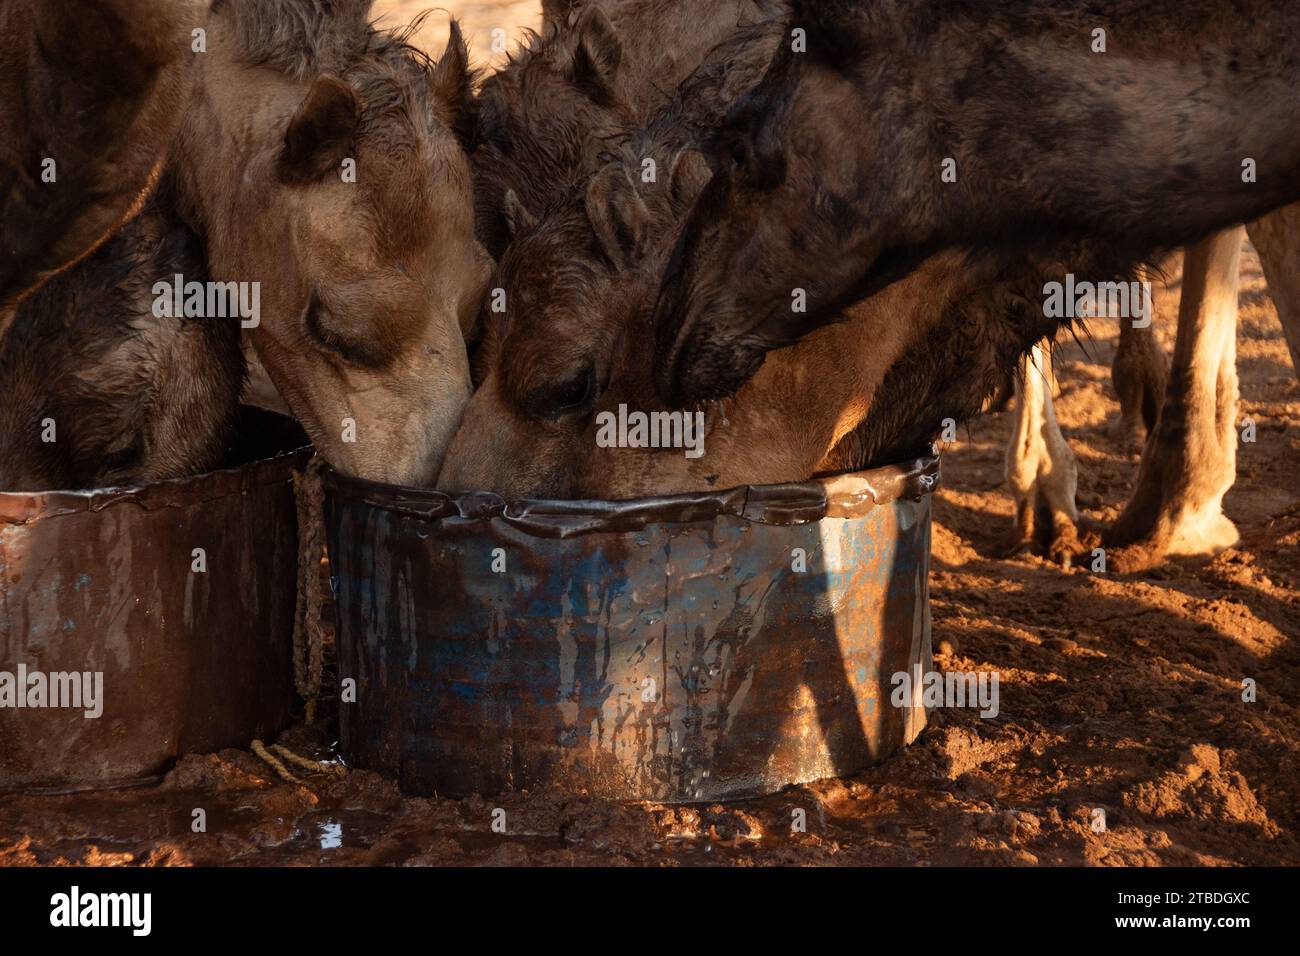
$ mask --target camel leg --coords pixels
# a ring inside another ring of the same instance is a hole
[[[1222,499],[1235,479],[1237,380],[1235,357],[1238,277],[1243,228],[1235,227],[1186,248],[1176,345],[1167,390],[1156,428],[1147,441],[1133,495],[1106,537],[1109,546],[1134,546],[1114,566],[1128,570],[1154,563],[1166,555],[1216,553],[1239,540],[1235,526],[1222,512]]]
[[[1121,410],[1115,433],[1131,450],[1140,450],[1155,425],[1164,396],[1168,374],[1166,358],[1155,337],[1153,327],[1134,328],[1131,320],[1121,317],[1118,348],[1112,365],[1112,379]]]
[[[1068,567],[1081,548],[1077,532],[1078,515],[1075,503],[1077,476],[1075,458],[1059,429],[1052,398],[1056,383],[1051,364],[1051,344],[1045,341],[1021,359],[1015,390],[1015,427],[1007,452],[1006,478],[1016,503],[1016,524],[1009,550],[1013,553],[1031,548],[1037,534],[1047,538],[1047,552],[1050,559]]]
[[[1300,204],[1294,204],[1273,212],[1247,227],[1248,234],[1259,255],[1271,298],[1275,305],[1290,350],[1294,371],[1300,376]]]

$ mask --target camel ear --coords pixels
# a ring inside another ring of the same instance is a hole
[[[670,191],[673,202],[681,209],[690,206],[712,178],[712,171],[705,157],[697,150],[686,149],[681,151],[675,156],[670,174]]]
[[[592,6],[585,12],[577,28],[578,40],[573,56],[573,74],[575,84],[596,102],[604,104],[615,98],[617,73],[622,59],[622,45],[614,28],[601,6]]]
[[[503,200],[503,212],[512,238],[531,231],[537,226],[537,219],[522,203],[512,188],[505,193]]]
[[[618,164],[609,164],[596,175],[588,186],[586,197],[586,207],[588,218],[604,253],[616,269],[623,270],[637,262],[644,254],[649,217],[649,212],[628,176]]]
[[[285,183],[300,184],[315,182],[332,170],[336,170],[348,155],[361,115],[360,101],[351,86],[335,76],[322,75],[312,85],[303,103],[287,128],[279,160],[279,175]]]
[[[473,91],[474,73],[469,64],[468,48],[458,21],[453,18],[451,22],[449,41],[430,78],[430,86],[436,101],[443,106],[445,119],[463,143],[468,143],[473,125]]]

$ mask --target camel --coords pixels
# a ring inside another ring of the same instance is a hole
[[[250,290],[258,313],[243,323],[256,354],[322,454],[341,470],[374,479],[421,484],[432,482],[470,387],[462,329],[477,313],[491,264],[474,240],[470,174],[463,142],[453,131],[467,128],[472,83],[463,39],[455,25],[444,58],[434,68],[397,34],[370,28],[368,0],[323,5],[310,0],[219,0],[206,26],[206,51],[193,71],[194,88],[174,141],[167,146],[167,206],[152,215],[174,217],[195,234],[203,255],[186,259],[177,282]],[[6,371],[17,388],[30,379],[33,361],[79,328],[87,341],[68,354],[85,363],[56,379],[69,393],[53,392],[40,403],[14,403],[13,415],[57,405],[67,441],[52,464],[38,447],[27,467],[56,481],[149,478],[207,466],[233,408],[242,362],[202,355],[203,339],[164,323],[145,336],[137,284],[154,258],[151,224],[125,225],[88,270],[50,280],[59,285],[24,309],[24,349]],[[189,393],[209,389],[213,415],[192,420],[187,442],[151,440],[148,429],[166,422],[126,394],[130,382],[144,383],[183,410]],[[148,342],[184,352],[125,368]],[[94,394],[103,407],[70,431],[67,418]],[[95,294],[114,321],[83,330]],[[187,385],[168,370],[182,361],[211,380]],[[12,424],[24,442],[37,432],[35,421]],[[123,454],[95,462],[93,451],[120,445]],[[209,322],[239,329],[234,320],[205,313]]]
[[[432,482],[471,388],[463,333],[477,315],[492,263],[474,237],[472,184],[466,146],[473,115],[472,78],[463,37],[455,23],[443,57],[433,66],[398,33],[374,29],[369,22],[371,0],[217,0],[207,26],[207,53],[198,59],[195,92],[186,110],[172,156],[180,210],[204,242],[212,281],[259,283],[261,321],[245,333],[273,383],[325,459],[342,471],[377,480],[418,485]]]
[[[641,409],[669,408],[655,402],[645,357],[652,325],[640,304],[652,287],[645,275],[668,256],[655,242],[673,227],[662,222],[666,206],[630,176],[636,164],[623,162],[623,176],[597,176],[582,204],[523,238],[505,283],[527,308],[506,320],[484,348],[488,373],[451,448],[439,485],[450,488],[486,487],[510,496],[558,495],[615,498],[806,478],[811,473],[856,468],[902,455],[929,439],[942,415],[971,415],[1003,369],[1014,363],[1029,335],[1055,331],[1056,323],[1042,320],[1041,281],[1063,271],[1060,262],[1030,257],[1003,264],[957,252],[924,258],[917,272],[845,312],[841,325],[820,329],[792,348],[777,351],[722,409],[711,410],[706,454],[699,461],[659,449],[608,449],[595,443],[594,417],[621,404]],[[1049,406],[1050,380],[1023,377],[1039,400],[1026,403],[1020,445],[1039,457],[1022,457],[1020,483],[1028,490],[1044,492],[1043,508],[1054,523],[1074,529],[1074,465]],[[621,215],[616,230],[602,229],[602,208],[639,209],[618,193],[641,190],[640,215]],[[610,236],[636,240],[632,250],[593,256],[581,246],[607,247]],[[1056,553],[1071,554],[1078,542],[1058,534]],[[1025,499],[1021,521],[1031,520],[1038,502]],[[1066,261],[1088,262],[1086,254],[1066,249]],[[1045,359],[1036,356],[1038,365],[1050,377]],[[1035,439],[1047,445],[1039,456]]]
[[[141,212],[90,253],[21,300],[0,358],[0,383],[6,399],[0,409],[0,488],[6,491],[93,488],[183,477],[221,464],[234,434],[242,369],[239,322],[161,313],[155,288],[159,277],[182,274],[197,282],[206,279],[202,242],[177,216],[165,180]]]
[[[786,44],[760,88],[730,116],[712,151],[719,171],[696,204],[662,279],[656,318],[658,388],[670,406],[730,394],[760,367],[766,354],[841,318],[846,303],[903,280],[938,249],[966,250],[971,260],[1000,262],[1003,277],[1040,271],[1054,258],[1060,271],[1101,279],[1124,278],[1176,245],[1192,244],[1196,269],[1219,270],[1200,287],[1189,285],[1171,388],[1148,449],[1133,500],[1106,536],[1111,546],[1141,544],[1148,555],[1216,551],[1236,538],[1219,505],[1231,478],[1235,385],[1220,293],[1232,264],[1210,236],[1300,197],[1293,73],[1300,13],[1267,0],[1248,4],[1253,29],[1241,35],[1225,5],[1207,0],[1178,8],[1178,16],[1114,5],[1088,14],[1114,40],[1108,59],[1070,44],[1085,24],[1050,0],[989,5],[975,31],[964,7],[912,4],[800,4],[791,24],[807,36],[807,56]],[[1039,391],[1021,406],[1009,467],[1022,539],[1032,534],[1032,515],[1047,515],[1054,557],[1076,549],[1072,461]],[[1128,348],[1137,367],[1116,370],[1130,430],[1142,405],[1150,423],[1159,375],[1141,349]],[[847,129],[839,119],[868,103],[872,123]],[[938,430],[940,409],[907,398],[908,406]],[[1030,351],[1043,329],[1026,321],[1018,351]],[[1258,111],[1238,108],[1246,95],[1264,105]],[[967,416],[977,407],[974,393],[959,403]],[[888,56],[889,69],[873,69],[874,58]],[[1070,149],[1048,148],[1055,137]]]
[[[993,281],[998,273],[955,254],[937,255],[911,278],[850,312],[845,320],[776,355],[726,408],[709,410],[704,455],[692,460],[677,450],[602,447],[597,441],[597,416],[623,406],[646,411],[660,410],[647,357],[653,350],[653,296],[677,226],[711,173],[694,147],[706,141],[720,118],[760,75],[782,28],[758,26],[717,48],[665,108],[643,128],[625,135],[605,166],[540,217],[531,217],[503,257],[494,280],[512,305],[500,316],[485,309],[477,389],[446,458],[438,487],[455,490],[491,490],[509,497],[631,497],[805,479],[812,474],[850,469],[927,447],[931,436],[921,416],[906,414],[916,400],[947,414],[960,407],[952,397],[985,393],[996,376],[983,370],[1003,367],[1019,354],[1019,324],[1005,319],[1018,308],[1045,333],[1051,324],[1026,306],[1028,290],[1043,283],[1038,273],[1024,290]],[[650,159],[661,174],[648,181],[640,174]],[[886,316],[910,317],[887,325]]]
[[[1247,226],[1248,236],[1259,254],[1265,277],[1287,340],[1295,372],[1300,377],[1300,251],[1295,247],[1300,238],[1300,205],[1292,205],[1279,210]]]
[[[847,311],[844,321],[825,327],[772,356],[735,396],[703,407],[706,429],[702,457],[689,459],[682,449],[612,447],[599,442],[600,416],[624,408],[645,412],[670,411],[658,400],[649,356],[654,344],[653,298],[673,234],[706,172],[688,153],[676,164],[677,176],[649,185],[610,174],[596,177],[567,214],[553,214],[519,240],[497,275],[520,310],[490,323],[478,356],[485,373],[449,449],[437,486],[448,491],[489,490],[511,499],[544,497],[613,500],[797,481],[898,460],[928,450],[930,434],[903,395],[944,410],[954,410],[948,391],[961,395],[983,387],[961,376],[947,382],[937,369],[974,355],[964,366],[974,370],[1015,361],[1005,316],[1015,299],[955,253],[936,255],[912,276]],[[636,229],[603,231],[587,217],[588,203],[599,223],[610,209],[632,210],[617,217]],[[608,236],[636,242],[610,258],[604,250]],[[883,322],[890,316],[907,316],[908,322]]]
[[[485,80],[472,108],[474,190],[478,238],[492,258],[500,260],[516,231],[529,223],[530,209],[541,209],[600,165],[603,153],[620,132],[663,102],[713,44],[744,23],[768,20],[789,10],[782,0],[559,0],[543,5],[544,30],[513,55],[507,66]],[[250,392],[256,403],[279,408],[283,400],[262,372],[256,355],[250,355]],[[468,333],[472,343],[482,324],[474,323]]]
[[[193,67],[192,30],[203,22],[204,0],[7,0],[0,8],[0,341],[12,319],[15,301],[60,269],[84,255],[143,203],[178,124]]]
[[[656,255],[710,175],[701,155],[691,147],[762,74],[783,31],[778,21],[740,28],[714,50],[668,102],[643,126],[604,135],[605,161],[586,181],[549,200],[536,215],[518,199],[512,217],[513,233],[493,280],[509,305],[503,314],[485,307],[476,370],[479,382],[439,477],[439,487],[492,490],[509,496],[570,495],[573,464],[581,459],[595,401],[610,377],[632,316],[652,300],[659,261]]]
[[[1050,343],[1045,341],[1034,346],[1021,360],[1016,374],[1014,403],[1015,411],[1013,433],[1008,443],[1006,459],[1006,481],[1015,501],[1015,524],[1009,552],[1028,550],[1039,536],[1045,536],[1048,556],[1067,567],[1082,549],[1078,534],[1079,516],[1076,505],[1077,467],[1075,458],[1059,427],[1052,398],[1055,386]]]
[[[697,202],[660,284],[656,359],[661,395],[673,405],[730,394],[758,369],[766,354],[839,317],[846,306],[901,279],[937,250],[960,249],[1007,264],[1030,253],[1062,259],[1067,271],[1100,279],[1128,275],[1137,264],[1300,199],[1300,112],[1294,108],[1300,62],[1300,9],[1282,0],[1199,0],[1167,6],[1103,2],[1083,12],[1058,0],[1004,0],[978,5],[891,0],[869,3],[797,2],[791,43],[784,44],[763,84],[730,115],[712,152],[719,171]],[[864,115],[870,122],[844,124],[844,118]],[[1097,53],[1098,32],[1110,45]],[[1022,352],[1038,339],[1026,334]]]

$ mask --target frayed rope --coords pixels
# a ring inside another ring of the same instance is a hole
[[[294,477],[298,530],[298,575],[296,608],[292,643],[295,687],[306,704],[306,719],[308,724],[314,722],[316,705],[320,690],[323,653],[323,629],[321,618],[320,565],[324,539],[323,514],[324,492],[321,480],[321,473],[326,464],[322,456],[315,454],[302,474],[295,473]]]

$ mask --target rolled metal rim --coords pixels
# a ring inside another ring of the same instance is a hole
[[[805,482],[739,486],[723,490],[621,500],[577,499],[522,499],[511,501],[491,492],[454,493],[386,484],[345,475],[326,467],[324,474],[325,488],[342,499],[421,519],[501,519],[513,526],[541,536],[562,538],[585,533],[638,531],[650,523],[704,522],[726,514],[759,523],[784,526],[815,522],[827,517],[851,518],[860,516],[869,508],[896,500],[915,500],[934,492],[940,484],[940,460],[936,451],[900,463],[818,478]]]

